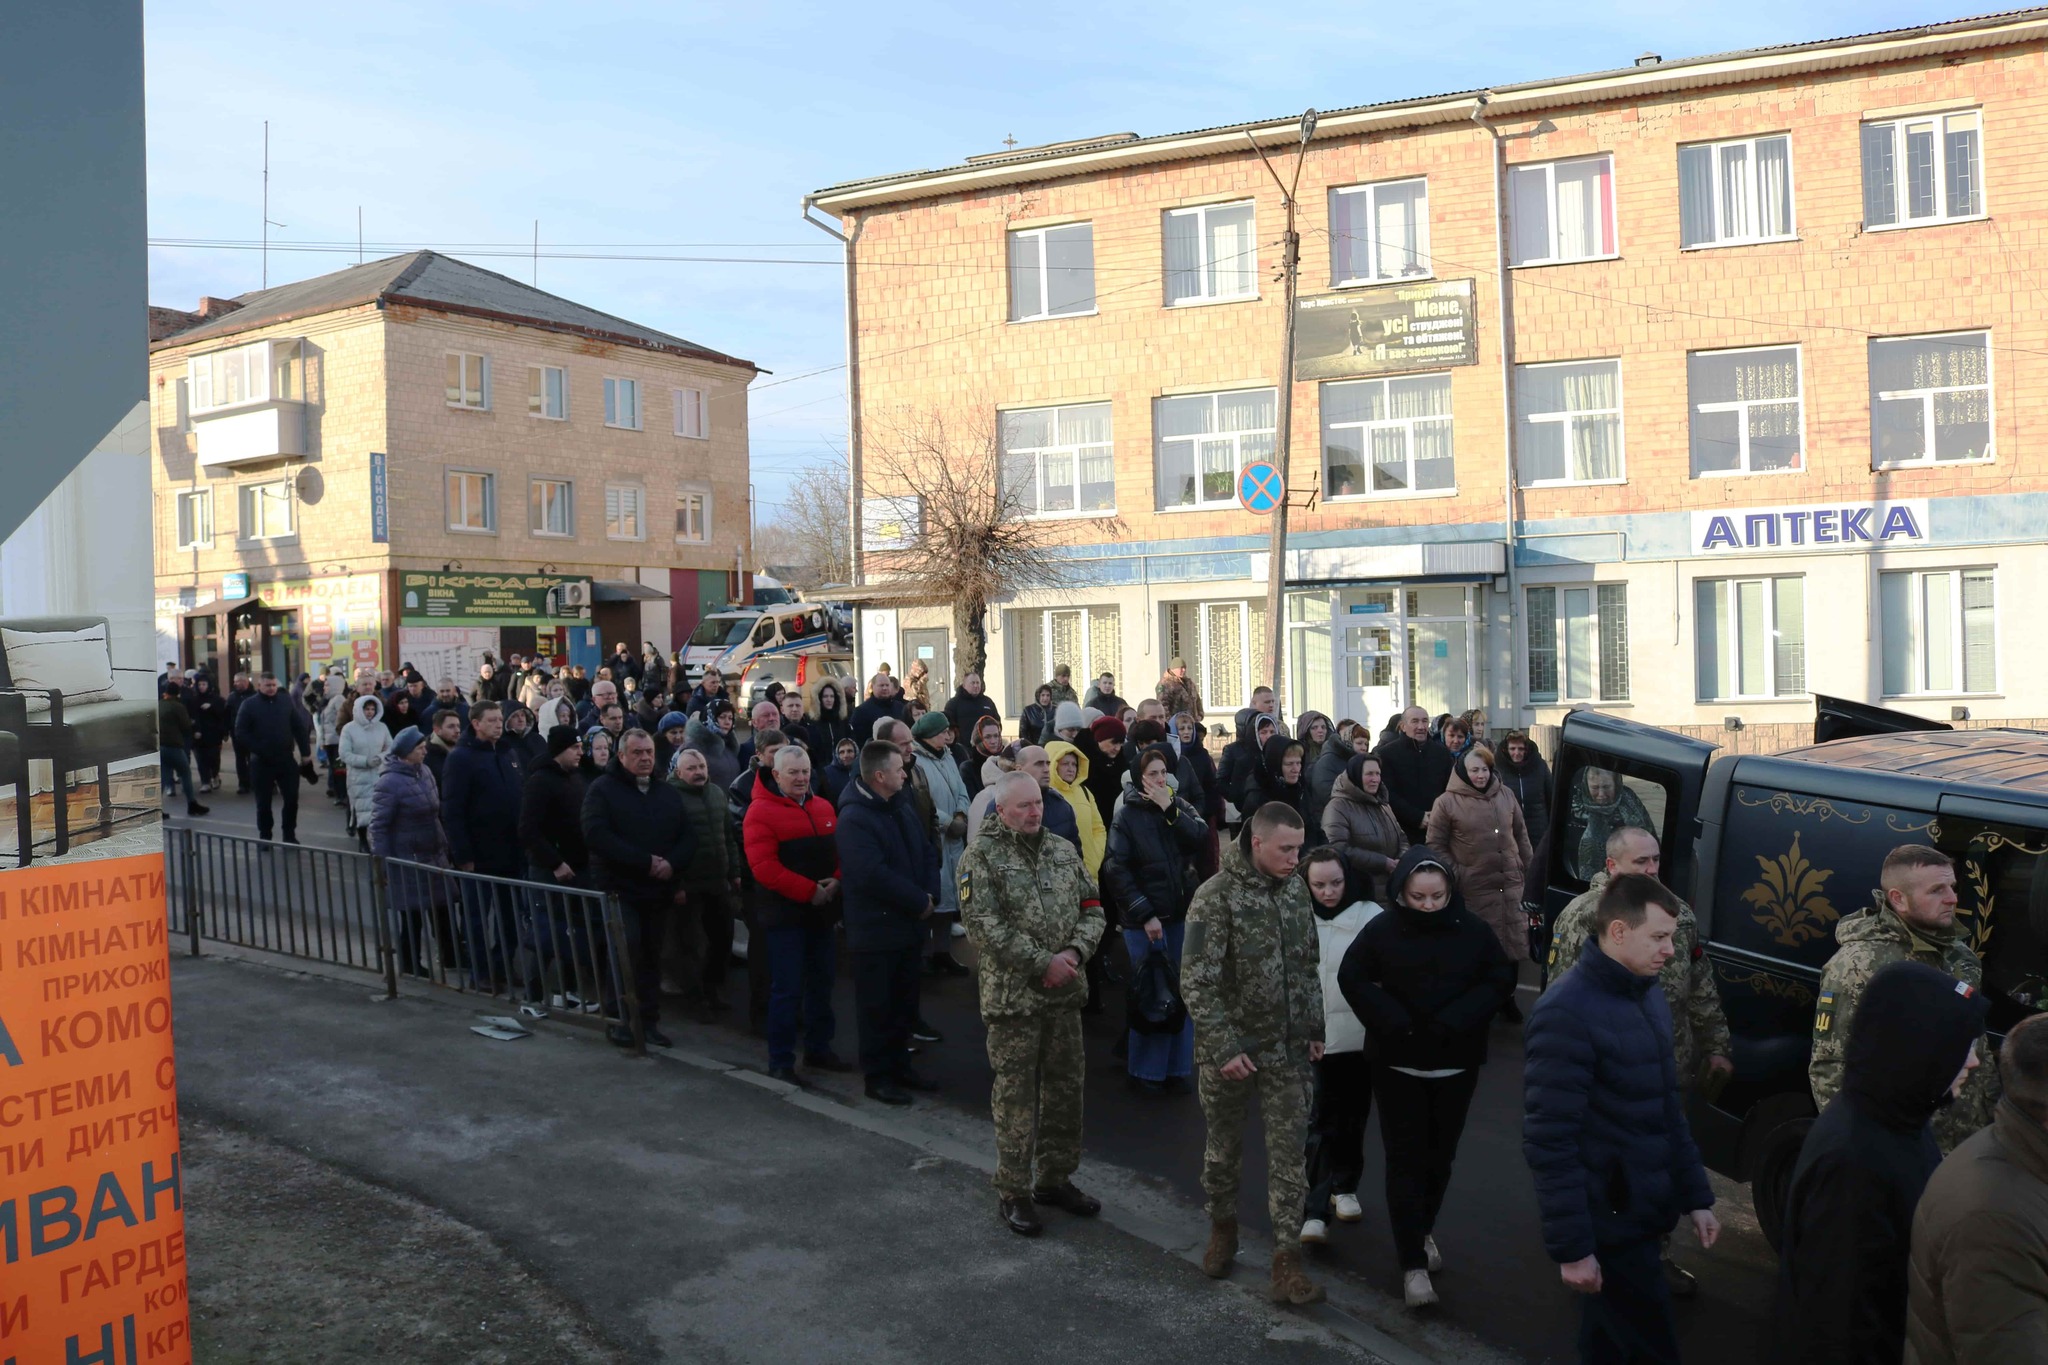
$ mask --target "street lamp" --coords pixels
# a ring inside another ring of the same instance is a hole
[[[1313,107],[1301,116],[1297,155],[1291,179],[1284,183],[1249,128],[1245,134],[1281,192],[1286,218],[1282,257],[1285,311],[1283,353],[1281,364],[1274,462],[1279,474],[1280,496],[1273,512],[1268,564],[1267,621],[1269,636],[1269,664],[1276,693],[1276,712],[1287,715],[1288,692],[1284,654],[1286,627],[1283,615],[1286,542],[1289,501],[1291,422],[1300,237],[1296,227],[1296,193],[1307,147],[1319,118]]]

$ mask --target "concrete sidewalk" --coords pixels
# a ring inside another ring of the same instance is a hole
[[[449,1222],[450,1246],[481,1233],[468,1256],[511,1283],[531,1271],[530,1343],[551,1337],[575,1358],[588,1322],[594,1352],[660,1361],[1062,1361],[1107,1350],[1161,1362],[1375,1360],[1310,1316],[1263,1303],[1264,1265],[1242,1265],[1233,1284],[1212,1284],[1191,1263],[1115,1226],[1048,1213],[1048,1234],[1029,1243],[1000,1228],[983,1174],[821,1108],[831,1099],[785,1102],[785,1089],[667,1060],[634,1061],[578,1029],[544,1024],[528,1039],[500,1044],[469,1033],[470,1001],[410,998],[372,1005],[360,985],[221,959],[176,959],[173,967],[181,1105],[193,1119],[289,1147],[346,1187],[372,1188],[395,1209],[308,1228],[322,1248],[308,1259],[312,1298],[288,1357],[306,1362],[359,1359],[365,1334],[330,1311],[335,1236],[379,1278],[417,1277],[420,1297],[435,1296],[447,1256],[422,1256],[406,1230],[421,1209]],[[380,1352],[410,1361],[534,1359],[505,1343],[385,1324]],[[228,1348],[208,1356],[201,1286],[226,1270],[205,1237],[200,1185],[194,1192],[193,1274],[201,1360],[243,1358]],[[289,1166],[256,1152],[247,1179],[290,1179]],[[272,1305],[298,1291],[289,1272],[267,1272]],[[232,1143],[209,1142],[200,1157],[225,1164],[239,1159]]]

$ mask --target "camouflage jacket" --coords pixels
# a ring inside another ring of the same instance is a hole
[[[1864,988],[1881,968],[1910,957],[1981,989],[1982,966],[1974,951],[1954,934],[1913,927],[1886,904],[1882,891],[1877,891],[1873,906],[1839,921],[1834,932],[1839,948],[1826,965],[1819,985],[1808,1074],[1816,1107],[1824,1108],[1841,1089],[1847,1036]],[[1994,1052],[1980,1041],[1981,1066],[1967,1078],[1959,1098],[1934,1114],[1932,1130],[1944,1154],[1990,1122],[2001,1090]]]
[[[1074,844],[1046,830],[1027,836],[1010,829],[991,811],[977,838],[960,858],[957,877],[958,900],[965,929],[979,956],[980,1007],[984,1019],[1027,1016],[1082,1007],[1088,994],[1082,973],[1057,990],[1049,990],[1041,983],[1054,955],[1071,946],[1085,964],[1105,929],[1105,920],[1096,884],[1087,874]]]
[[[1718,994],[1711,964],[1700,945],[1696,917],[1682,899],[1673,955],[1659,974],[1672,1018],[1674,1053],[1681,1085],[1690,1086],[1701,1062],[1708,1056],[1731,1057],[1732,1040]],[[1595,907],[1611,876],[1603,870],[1590,878],[1587,891],[1569,903],[1553,922],[1545,985],[1558,982],[1578,961],[1589,939]]]
[[[1288,1056],[1305,1062],[1307,1043],[1323,1041],[1325,1020],[1319,964],[1319,942],[1306,885],[1300,877],[1271,878],[1256,870],[1242,846],[1232,843],[1223,850],[1220,872],[1197,889],[1187,915],[1181,975],[1184,999],[1195,1026],[1195,1057],[1206,1066],[1220,1066],[1242,1052],[1257,1062]]]

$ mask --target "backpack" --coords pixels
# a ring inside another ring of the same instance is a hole
[[[1127,1023],[1130,1030],[1141,1035],[1171,1035],[1183,1029],[1188,1016],[1181,994],[1178,971],[1161,944],[1154,944],[1134,971],[1127,992]]]

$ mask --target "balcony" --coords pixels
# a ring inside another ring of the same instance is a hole
[[[194,413],[192,424],[197,437],[197,461],[202,470],[226,469],[308,455],[306,404],[295,400],[268,400],[209,413]]]

